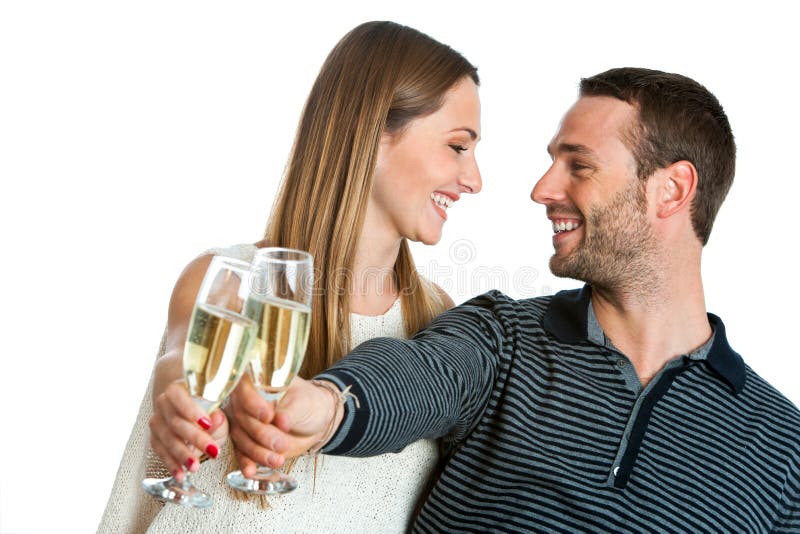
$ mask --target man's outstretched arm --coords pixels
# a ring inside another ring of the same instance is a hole
[[[276,467],[285,459],[322,446],[325,453],[353,456],[370,456],[400,450],[417,439],[446,437],[456,441],[462,439],[475,424],[487,403],[496,376],[498,355],[503,349],[502,328],[490,309],[493,301],[489,296],[478,298],[441,316],[427,329],[419,333],[411,340],[380,338],[363,343],[350,355],[316,378],[328,384],[321,384],[295,379],[276,411],[261,399],[245,380],[233,397],[229,409],[232,422],[231,434],[237,450],[237,458],[246,475],[252,473],[255,460]]]

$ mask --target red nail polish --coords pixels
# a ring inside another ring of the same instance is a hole
[[[219,451],[217,446],[214,443],[210,444],[206,447],[205,451],[209,456],[213,458],[217,458]]]
[[[195,462],[195,458],[191,457],[186,460],[185,465],[188,470],[191,470]]]
[[[197,420],[197,422],[200,426],[206,430],[208,430],[211,428],[212,424],[209,418],[208,418],[204,416]]]

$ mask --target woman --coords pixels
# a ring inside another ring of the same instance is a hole
[[[276,200],[263,242],[214,252],[250,259],[257,246],[275,245],[307,250],[314,256],[316,273],[311,335],[301,375],[308,378],[328,367],[361,341],[377,336],[405,337],[428,324],[430,320],[453,303],[444,292],[418,276],[406,240],[438,243],[448,208],[464,193],[478,193],[482,184],[473,151],[481,133],[477,70],[458,53],[414,29],[387,22],[370,22],[356,27],[337,44],[323,65],[306,103],[279,196]],[[270,499],[267,511],[249,499],[236,499],[224,484],[224,476],[230,469],[227,420],[221,412],[206,414],[189,397],[181,382],[183,344],[195,296],[211,257],[208,253],[189,264],[178,280],[171,298],[165,352],[157,362],[153,380],[154,412],[150,420],[151,444],[170,472],[181,474],[181,466],[198,471],[198,450],[219,458],[203,465],[194,482],[215,498],[214,507],[201,513],[176,506],[164,506],[150,527],[154,531],[404,531],[437,459],[436,445],[429,441],[418,442],[399,454],[369,459],[324,458],[315,468],[314,458],[300,457],[292,472],[301,487],[293,493]]]

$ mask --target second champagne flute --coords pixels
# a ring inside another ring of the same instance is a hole
[[[244,310],[244,315],[257,323],[256,349],[250,364],[249,373],[255,387],[264,398],[272,402],[277,402],[286,390],[302,364],[310,332],[311,304],[313,289],[313,260],[311,255],[302,251],[274,247],[258,250],[252,264],[251,292]],[[290,475],[259,465],[254,479],[246,478],[240,470],[227,475],[227,482],[231,487],[248,493],[265,495],[291,492],[298,485]]]

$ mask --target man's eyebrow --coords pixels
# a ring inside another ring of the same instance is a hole
[[[477,139],[478,137],[477,133],[472,129],[467,127],[462,127],[458,128],[455,128],[448,133],[452,133],[460,131],[466,131],[470,136],[473,141]]]
[[[584,145],[579,144],[561,143],[556,146],[556,151],[577,154],[593,159],[597,159],[597,155],[591,149]],[[554,150],[552,145],[547,145],[547,153],[552,157]]]

